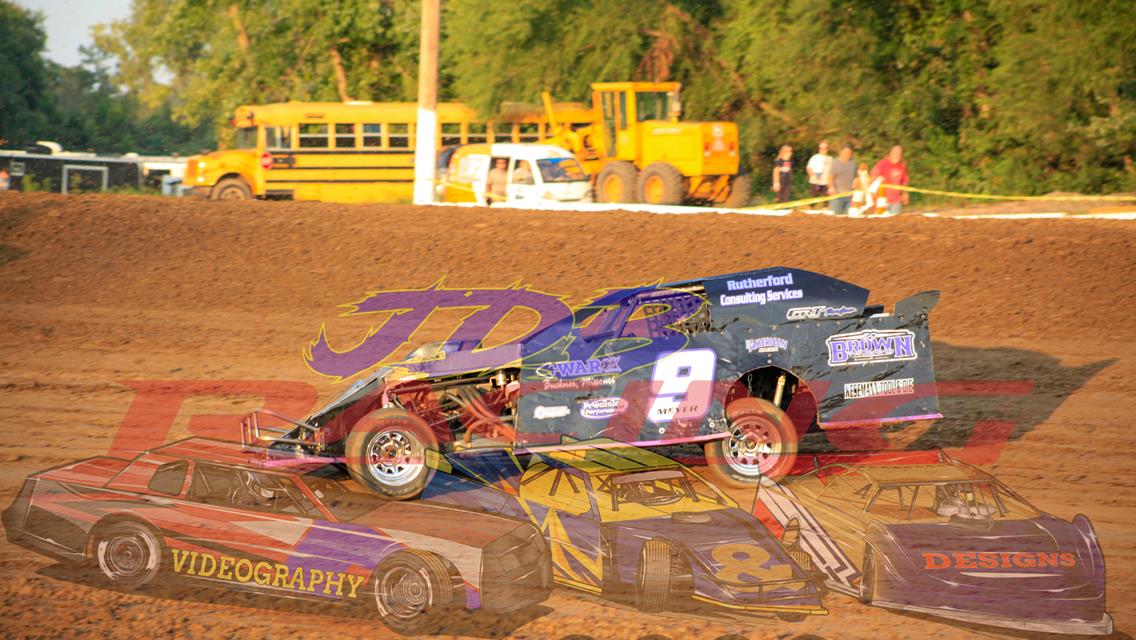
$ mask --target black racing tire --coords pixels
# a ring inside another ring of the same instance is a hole
[[[729,193],[723,205],[728,208],[741,208],[749,205],[752,197],[752,177],[748,174],[737,174],[730,180]]]
[[[457,590],[454,579],[441,558],[432,553],[414,549],[408,549],[394,554],[383,560],[376,569],[371,581],[371,591],[381,620],[390,629],[404,635],[436,633],[445,625],[447,616],[455,609]]]
[[[670,599],[674,580],[672,545],[668,541],[654,539],[646,541],[642,548],[636,576],[635,602],[638,609],[644,612],[659,612],[665,610]]]
[[[638,177],[637,191],[638,197],[641,202],[652,204],[675,205],[680,204],[686,195],[686,191],[682,174],[673,165],[663,162],[655,162],[648,166]]]
[[[613,161],[606,164],[598,175],[595,186],[595,198],[598,202],[609,203],[637,203],[638,171],[634,164],[624,161]]]
[[[93,543],[92,555],[97,568],[112,585],[128,589],[139,589],[153,582],[164,568],[165,547],[159,535],[150,527],[140,522],[130,520],[115,523],[96,531]]]
[[[787,414],[768,400],[747,397],[732,401],[726,409],[730,430],[727,437],[707,442],[704,446],[709,471],[715,479],[729,486],[741,488],[751,488],[763,478],[779,480],[791,471],[797,459],[798,439],[796,428]]]
[[[345,459],[349,474],[356,482],[377,495],[392,500],[409,500],[418,497],[429,482],[434,472],[427,464],[428,451],[438,452],[438,445],[432,432],[422,419],[396,407],[372,412],[355,424],[345,441]]]
[[[863,563],[861,567],[861,581],[858,596],[859,601],[863,604],[872,604],[875,598],[876,582],[876,562],[872,548],[866,547]]]
[[[252,199],[252,192],[248,185],[242,180],[238,178],[228,178],[220,181],[214,186],[210,192],[210,198],[214,200],[247,200]]]

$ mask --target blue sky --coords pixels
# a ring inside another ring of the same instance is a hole
[[[47,57],[55,62],[68,66],[78,65],[80,61],[79,46],[91,43],[90,28],[95,24],[108,22],[129,17],[130,13],[131,0],[14,0],[18,5],[41,12],[45,18],[44,24],[47,34]]]

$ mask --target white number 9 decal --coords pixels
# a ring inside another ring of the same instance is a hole
[[[647,414],[648,420],[655,424],[666,424],[677,418],[699,419],[706,415],[710,404],[716,366],[716,353],[710,349],[694,349],[674,352],[661,357],[656,361],[651,379],[654,396]]]

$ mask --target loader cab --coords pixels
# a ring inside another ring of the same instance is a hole
[[[592,84],[594,107],[601,117],[604,136],[602,154],[606,158],[633,161],[637,159],[640,145],[639,124],[650,121],[659,122],[677,122],[681,112],[680,93],[681,83],[666,82],[662,83],[621,82],[617,83],[596,83]]]

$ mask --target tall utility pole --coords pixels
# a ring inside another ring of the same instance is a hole
[[[440,0],[421,0],[421,21],[418,90],[418,108],[416,132],[414,204],[426,204],[434,202],[435,167],[437,150],[437,119],[436,110],[438,83],[439,34],[440,28]]]

